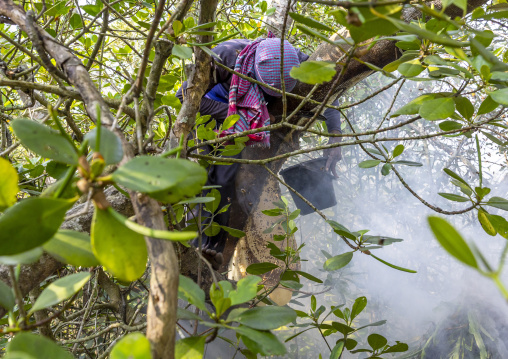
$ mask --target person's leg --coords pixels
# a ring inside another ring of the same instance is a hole
[[[221,198],[218,209],[219,210],[228,204],[232,203],[235,193],[235,180],[239,166],[238,162],[230,165],[213,165],[209,169],[207,185],[211,185],[221,186],[216,189],[220,192]],[[202,252],[217,270],[223,262],[222,253],[224,249],[227,237],[227,232],[221,229],[217,235],[210,237],[203,233],[202,238]],[[228,210],[215,216],[213,220],[221,226],[227,226],[229,221],[230,211]],[[201,215],[203,226],[209,224],[211,215],[209,212],[202,210]],[[233,156],[225,156],[225,158],[241,158],[241,153]],[[198,238],[192,242],[195,247],[199,247]],[[208,189],[201,194],[204,196],[210,191]]]

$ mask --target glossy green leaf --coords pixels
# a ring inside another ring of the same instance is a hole
[[[416,59],[400,64],[398,68],[399,73],[406,77],[412,77],[417,76],[422,72],[426,69],[425,68],[421,63],[419,59]]]
[[[222,125],[222,129],[225,130],[230,128],[233,127],[240,118],[241,117],[237,114],[233,114],[233,115],[228,116],[224,121]]]
[[[258,352],[263,355],[283,355],[286,353],[286,349],[284,345],[279,341],[275,335],[269,332],[261,331],[256,330],[245,326],[234,327],[234,330],[241,335],[242,340],[247,347],[254,352]]]
[[[194,337],[189,337],[182,339],[178,340],[175,345],[175,359],[202,359],[204,355],[204,351],[206,336],[196,336]]]
[[[339,359],[342,354],[344,347],[344,341],[339,341],[334,347],[330,355],[330,359]]]
[[[80,290],[87,283],[90,278],[90,273],[86,272],[80,272],[78,273],[72,274],[59,279],[53,282],[43,290],[30,310],[29,314],[42,309],[47,308],[60,303],[65,300],[70,298]]]
[[[302,82],[309,84],[320,84],[326,82],[331,81],[336,72],[334,63],[327,62],[321,61],[305,61],[298,66],[292,68],[290,72],[290,76]]]
[[[504,88],[490,93],[489,95],[493,100],[499,104],[506,106],[508,106],[508,88]]]
[[[505,199],[500,197],[492,197],[487,201],[486,205],[508,211],[508,200]]]
[[[11,164],[4,158],[0,157],[0,174],[1,172],[0,181],[0,212],[4,211],[7,208],[15,204],[17,200],[16,196],[19,190],[18,183],[18,176],[17,172]]]
[[[347,252],[333,257],[327,260],[324,264],[323,268],[327,271],[334,271],[342,268],[346,266],[352,260],[353,256],[353,252]]]
[[[118,341],[113,348],[110,355],[110,359],[151,359],[152,357],[150,347],[150,343],[146,337],[141,333],[130,333]]]
[[[403,153],[405,146],[401,144],[398,144],[393,150],[392,154],[393,158],[397,157]]]
[[[66,211],[73,205],[72,201],[48,198],[36,197],[32,197],[21,201],[6,210],[0,218],[0,255],[10,255],[22,253],[39,246],[51,239],[58,229],[63,221]],[[28,220],[30,221],[30,225],[26,225]]]
[[[432,231],[438,241],[449,254],[465,264],[474,268],[478,268],[477,262],[468,244],[456,230],[454,227],[445,220],[439,217],[428,216],[428,221]]]
[[[231,300],[231,305],[235,305],[247,302],[253,299],[256,295],[258,291],[257,288],[258,283],[261,281],[261,278],[256,276],[247,276],[238,281],[236,291],[232,291],[227,295]]]
[[[44,125],[32,120],[24,119],[19,119],[14,121],[13,121],[11,125],[17,137],[20,139],[22,144],[35,153],[43,157],[52,159],[56,161],[74,165],[78,164],[78,155],[75,149],[68,140],[59,133]]]
[[[0,305],[5,309],[8,311],[12,311],[15,305],[15,300],[12,288],[0,280]]]
[[[387,344],[387,339],[384,337],[378,334],[374,334],[376,333],[369,335],[367,339],[370,346],[375,350],[377,350],[383,347]]]
[[[93,253],[100,263],[105,266],[108,271],[121,280],[129,282],[138,279],[144,272],[146,268],[147,258],[147,250],[144,237],[128,228],[116,220],[108,210],[103,210],[96,208],[92,222],[91,233],[91,240]]]
[[[314,19],[297,13],[291,12],[289,12],[289,15],[292,19],[309,27],[314,28],[318,30],[322,30],[329,31],[333,32],[334,30],[327,25],[324,24]]]
[[[508,239],[508,221],[504,218],[500,216],[486,213],[488,219],[498,234],[507,239]]]
[[[247,273],[254,275],[258,275],[266,273],[270,271],[279,267],[278,265],[272,263],[266,262],[262,262],[264,263],[257,263],[249,265],[246,269]]]
[[[490,221],[488,217],[488,213],[482,209],[480,208],[478,211],[478,219],[482,227],[487,234],[491,236],[496,236],[497,232],[495,228]]]
[[[423,102],[420,108],[419,113],[424,119],[431,121],[445,119],[453,115],[455,110],[455,104],[452,98],[439,98],[438,99],[430,100]]]
[[[392,169],[392,165],[390,163],[386,163],[382,166],[381,173],[384,176],[388,175],[391,169]]]
[[[44,250],[56,259],[63,263],[69,264],[78,267],[91,267],[99,265],[99,263],[93,254],[90,237],[87,233],[85,233],[69,230],[60,230],[53,236],[54,237],[43,245]]]
[[[353,319],[357,317],[365,308],[367,304],[367,298],[363,296],[358,298],[357,298],[354,303],[351,310],[351,318]]]
[[[172,51],[172,55],[173,55],[180,58],[181,59],[189,59],[192,57],[193,53],[193,52],[192,48],[189,47],[176,44],[173,47]]]
[[[499,105],[499,103],[493,100],[491,96],[489,95],[483,101],[480,106],[478,110],[477,115],[480,115],[489,113],[495,110]]]
[[[114,181],[134,191],[146,193],[152,197],[163,202],[175,203],[185,198],[190,198],[196,196],[201,190],[207,179],[207,174],[206,170],[196,163],[191,161],[181,159],[144,156],[139,156],[131,160],[117,169],[112,176]]]
[[[436,94],[424,94],[414,99],[396,111],[391,115],[391,117],[395,117],[401,115],[413,115],[418,114],[420,108],[423,103],[436,97]]]
[[[243,312],[235,318],[235,321],[252,328],[262,330],[273,330],[295,321],[297,316],[294,310],[288,307],[268,306],[256,307]]]
[[[120,140],[112,131],[107,128],[103,126],[101,129],[100,149],[100,153],[103,157],[106,164],[107,165],[115,164],[120,162],[123,157],[123,153],[122,144]],[[88,141],[90,148],[95,149],[96,140],[97,136],[97,128],[96,127],[85,135],[85,137]]]
[[[383,353],[387,353],[404,352],[409,350],[409,346],[405,343],[402,343],[397,341],[396,344],[391,346],[383,351]]]
[[[381,160],[366,160],[361,162],[357,165],[361,168],[371,168],[376,166],[380,164],[381,162]]]
[[[71,353],[58,345],[53,341],[43,336],[34,334],[27,332],[21,332],[13,337],[7,345],[7,356],[12,353],[18,352],[29,355],[34,358],[41,358],[42,353],[44,358],[59,359],[72,359],[74,358]]]
[[[220,227],[232,236],[237,238],[241,238],[246,236],[246,233],[240,230],[233,228],[225,226],[220,226]]]
[[[460,202],[465,202],[469,201],[469,198],[462,196],[454,194],[446,193],[437,193],[442,197],[451,201]]]
[[[323,283],[323,281],[316,277],[306,272],[300,271],[293,271],[296,273],[299,275],[300,275],[305,278],[318,283]]]
[[[462,96],[458,96],[453,98],[456,106],[457,111],[465,118],[467,119],[471,119],[474,114],[474,107],[470,100],[467,98]]]
[[[205,301],[205,294],[203,290],[191,279],[187,277],[180,275],[179,277],[179,281],[178,296],[181,298],[187,300],[191,304],[202,310],[206,310]]]

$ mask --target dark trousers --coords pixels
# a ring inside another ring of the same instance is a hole
[[[217,185],[222,187],[217,188],[221,196],[220,204],[218,205],[218,211],[228,204],[231,204],[235,197],[235,180],[239,167],[240,163],[234,163],[229,165],[213,165],[209,168],[207,185]],[[221,252],[224,250],[227,237],[227,232],[222,229],[217,235],[209,237],[203,233],[202,238],[202,248],[209,248]],[[230,215],[230,208],[226,211],[216,215],[213,220],[221,226],[228,226]],[[201,212],[202,222],[204,222],[203,227],[210,223],[210,213],[203,210]],[[224,156],[224,158],[241,158],[241,153],[233,156]],[[198,248],[198,238],[192,243]],[[202,191],[204,197],[211,190]],[[208,148],[206,153],[210,152],[212,148]]]

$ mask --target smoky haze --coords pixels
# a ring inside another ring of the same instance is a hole
[[[411,352],[423,347],[433,333],[437,333],[423,358],[448,358],[450,343],[461,339],[451,337],[440,343],[435,338],[444,336],[437,329],[455,325],[464,326],[461,316],[467,315],[465,329],[474,316],[487,321],[496,321],[489,328],[484,324],[483,340],[492,357],[508,358],[508,305],[491,281],[461,264],[445,252],[436,241],[427,224],[427,215],[439,215],[450,221],[468,241],[474,241],[495,268],[499,260],[499,254],[506,240],[500,236],[492,237],[486,234],[478,223],[476,210],[459,215],[445,216],[437,213],[424,205],[403,186],[392,172],[386,176],[381,175],[381,166],[367,169],[359,168],[357,163],[371,158],[358,146],[343,147],[343,160],[340,165],[340,177],[334,185],[338,206],[324,211],[327,217],[340,223],[352,231],[371,230],[368,234],[399,238],[404,240],[373,251],[375,255],[390,263],[418,271],[412,274],[395,270],[358,251],[348,266],[332,273],[324,272],[322,266],[326,258],[322,251],[337,255],[350,250],[316,213],[300,218],[298,224],[297,241],[307,243],[302,252],[302,269],[326,281],[326,287],[308,283],[302,290],[306,292],[321,292],[325,287],[329,290],[317,296],[318,303],[326,306],[344,304],[350,307],[356,297],[367,296],[368,302],[367,309],[359,318],[361,324],[385,319],[389,321],[383,326],[373,327],[360,331],[358,348],[367,348],[366,337],[373,332],[386,336],[390,345],[396,340],[409,343]],[[451,202],[439,196],[438,192],[462,194],[457,187],[450,184],[450,178],[441,170],[446,166],[464,177],[473,187],[478,185],[478,164],[474,138],[461,137],[408,142],[383,142],[389,151],[401,143],[407,147],[398,159],[421,162],[423,167],[396,166],[407,184],[426,201],[445,210],[459,210],[468,207],[468,203]],[[356,131],[376,128],[390,106],[398,85],[360,105],[347,110],[346,115]],[[491,188],[491,196],[508,197],[507,169],[497,165],[504,162],[496,146],[481,135],[484,185]],[[310,331],[300,337],[292,347],[290,357],[317,358],[318,353],[328,358],[330,352],[317,331]],[[392,112],[423,93],[450,90],[445,88],[435,89],[436,83],[405,83],[394,104]],[[355,102],[391,81],[379,76],[372,76],[349,91],[343,98]],[[439,129],[435,123],[420,120],[414,124],[377,136],[382,137],[400,137],[430,133]],[[293,297],[292,308],[309,311],[309,297],[305,293]],[[288,160],[288,165],[316,158],[319,154]],[[366,353],[350,354],[346,358],[367,358]],[[316,144],[317,139],[307,138],[301,145]],[[328,338],[332,348],[339,336],[333,335]],[[490,213],[506,216],[506,212],[488,209]],[[395,124],[400,118],[390,121],[388,117],[384,126]],[[477,108],[482,99],[470,98]],[[479,358],[474,351],[464,358]],[[289,192],[283,187],[283,194],[289,198]],[[465,312],[458,313],[459,308],[465,308]],[[504,282],[508,281],[505,273]]]

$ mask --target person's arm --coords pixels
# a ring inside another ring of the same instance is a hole
[[[340,113],[338,110],[327,108],[323,113],[328,130],[328,132],[334,134],[338,134],[342,133],[341,128]],[[323,156],[327,158],[326,170],[331,170],[332,174],[336,177],[338,177],[336,170],[336,165],[342,158],[341,147],[336,147],[332,148],[326,149],[323,152]],[[342,137],[329,137],[328,144],[338,143],[342,141]],[[338,99],[331,104],[338,107]]]
[[[213,118],[219,121],[223,120],[227,117],[228,109],[228,104],[212,100],[208,98],[204,97],[201,100],[200,107],[199,111],[201,115],[209,115]],[[177,92],[176,96],[183,104],[183,92],[187,87],[187,82],[185,81]]]

